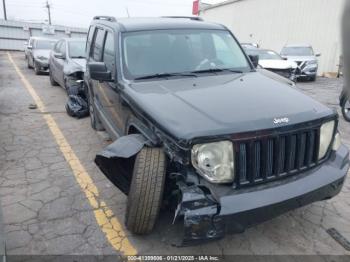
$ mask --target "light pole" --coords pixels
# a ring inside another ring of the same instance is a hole
[[[5,0],[3,0],[3,9],[4,15],[4,19],[7,20],[6,7],[6,5]]]

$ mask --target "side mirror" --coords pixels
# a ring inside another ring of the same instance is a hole
[[[314,56],[319,57],[322,55],[319,53],[318,53]]]
[[[92,79],[106,82],[109,82],[113,81],[111,72],[107,69],[106,64],[103,62],[90,62],[89,64],[88,62],[88,67],[90,74],[90,76]]]
[[[283,60],[288,60],[288,58],[286,57],[282,57]]]
[[[257,55],[249,55],[249,57],[254,67],[257,68],[259,64],[259,56]]]
[[[60,59],[65,59],[65,55],[64,55],[61,53],[54,53],[54,57]]]
[[[29,45],[28,44],[27,49],[33,49],[33,47]]]

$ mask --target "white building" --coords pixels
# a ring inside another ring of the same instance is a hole
[[[250,42],[257,43],[263,48],[272,49],[279,52],[285,44],[311,44],[316,53],[321,53],[321,57],[319,57],[319,74],[338,71],[339,59],[341,52],[341,21],[343,6],[346,0],[230,0],[202,9],[199,15],[206,20],[221,23],[228,27],[233,32],[240,42]]]

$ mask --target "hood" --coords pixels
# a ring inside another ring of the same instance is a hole
[[[286,57],[288,60],[293,61],[317,61],[316,57],[314,56],[283,56]]]
[[[47,49],[33,49],[33,55],[35,58],[38,57],[46,57],[44,58],[49,59],[50,54],[51,50]]]
[[[72,73],[79,72],[85,72],[86,68],[86,59],[74,59],[76,58],[68,60],[68,62],[65,66],[64,69],[64,73],[67,75],[74,74]]]
[[[259,66],[260,64],[263,68],[272,69],[285,69],[296,68],[297,66],[298,65],[294,62],[289,60],[259,60]]]
[[[130,88],[125,88],[126,95],[137,104],[143,112],[169,134],[178,139],[186,141],[199,137],[213,136],[268,129],[315,120],[333,114],[332,110],[293,88],[258,72],[243,74],[212,75],[203,77],[139,82],[130,84]],[[275,118],[285,118],[289,117],[289,123],[274,124]]]

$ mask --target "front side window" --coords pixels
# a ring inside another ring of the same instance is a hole
[[[251,68],[246,58],[239,45],[228,31],[222,30],[209,30],[192,29],[188,30],[159,30],[124,33],[122,38],[123,50],[123,65],[125,77],[131,79],[149,75],[169,73],[182,73],[209,70],[214,69],[227,69],[243,71],[250,71]]]
[[[292,56],[310,56],[314,55],[313,50],[311,47],[284,47],[281,52],[281,55]]]
[[[95,37],[95,39],[93,47],[93,51],[92,56],[95,61],[101,61],[102,50],[105,33],[106,32],[102,29],[96,29],[97,31]]]
[[[66,54],[66,42],[64,41],[62,41],[62,44],[60,46],[60,53],[65,56]]]
[[[60,47],[63,41],[62,39],[61,41],[59,41],[55,44],[54,49],[55,52],[58,53],[60,52]]]
[[[35,48],[38,49],[51,49],[49,50],[53,49],[54,45],[55,45],[56,41],[42,40],[37,40],[35,44]]]
[[[107,34],[104,47],[103,58],[103,63],[104,61],[109,71],[114,72],[115,60],[115,50],[113,34],[111,32],[107,32]]]
[[[69,43],[68,41],[68,46],[69,54],[70,58],[85,58],[85,41],[70,41]]]

